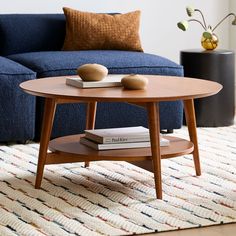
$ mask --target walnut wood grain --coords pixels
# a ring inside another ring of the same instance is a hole
[[[86,129],[94,129],[95,125],[96,116],[97,102],[89,102],[87,105],[86,122]],[[89,167],[89,162],[85,162],[85,167]]]
[[[199,154],[198,141],[197,137],[196,122],[194,106],[194,102],[193,99],[188,99],[190,100],[184,100],[184,107],[186,123],[188,128],[189,134],[190,139],[194,145],[194,149],[193,154],[194,163],[195,167],[196,175],[199,176],[201,175],[201,171]]]
[[[161,166],[161,161],[160,140],[160,131],[159,110],[159,103],[155,103],[153,102],[151,103],[147,103],[148,121],[150,137],[151,145],[151,150],[152,156],[151,154],[153,166],[154,179],[156,188],[156,195],[158,199],[162,199],[162,187]]]
[[[51,134],[56,107],[56,104],[55,99],[47,98],[45,100],[44,109],[44,113],[42,126],[41,133],[40,144],[38,160],[37,171],[36,176],[35,187],[36,189],[40,188],[43,175],[44,167],[46,162],[46,158],[48,147],[49,142]]]
[[[80,143],[80,138],[84,136],[83,134],[81,135],[73,135],[61,137],[51,140],[49,144],[49,149],[53,152],[66,156],[71,156],[75,159],[83,159],[92,161],[101,160],[111,160],[120,161],[123,157],[127,159],[128,162],[133,156],[136,160],[151,159],[152,154],[151,152],[151,148],[143,148],[125,149],[98,151],[84,145]],[[166,139],[170,140],[170,146],[160,147],[161,155],[162,159],[174,157],[192,153],[193,149],[193,143],[187,140],[182,139],[177,137],[169,136],[165,136]],[[63,163],[68,162],[65,158]],[[59,160],[58,158],[54,161]]]
[[[147,75],[148,81],[147,90],[126,90],[121,87],[99,88],[81,89],[71,86],[65,84],[66,76],[46,78],[30,81],[26,81],[20,84],[20,87],[26,92],[37,96],[55,98],[69,100],[76,100],[90,102],[94,101],[97,102],[128,102],[141,103],[148,102],[184,100],[209,96],[215,94],[220,91],[222,87],[219,83],[198,79],[187,78],[171,76],[163,76]]]
[[[39,188],[41,184],[45,164],[52,164],[74,162],[85,162],[88,167],[89,161],[110,160],[121,161],[125,160],[153,171],[156,189],[156,197],[162,199],[161,163],[161,159],[174,157],[192,153],[193,155],[196,173],[197,175],[201,174],[198,146],[195,114],[194,109],[193,99],[205,97],[213,95],[219,92],[223,88],[220,84],[215,82],[197,79],[179,77],[147,75],[148,81],[148,85],[146,90],[126,90],[121,87],[101,88],[81,89],[64,84],[67,76],[48,78],[22,82],[20,86],[24,91],[30,94],[46,98],[44,115],[40,145],[37,173],[35,187]],[[148,121],[150,130],[151,148],[144,148],[98,151],[92,149],[83,145],[79,141],[81,135],[75,135],[58,138],[49,142],[56,106],[56,104],[71,103],[85,102],[88,103],[86,129],[93,129],[95,124],[96,110],[96,102],[125,102],[144,107],[148,110]],[[175,101],[177,100],[184,100],[184,105],[190,140],[189,141],[174,137],[167,137],[170,141],[169,147],[160,147],[159,130],[159,108],[158,103],[162,101]],[[48,144],[52,153],[47,153]]]

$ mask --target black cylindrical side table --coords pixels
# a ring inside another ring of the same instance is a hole
[[[211,127],[228,126],[234,124],[235,106],[235,57],[234,52],[226,50],[220,50],[208,51],[200,50],[185,50],[180,52],[180,62],[184,67],[184,73],[185,77],[190,77],[214,81],[218,82],[223,85],[223,89],[216,95],[208,98],[196,99],[195,102],[195,110],[196,114],[197,126],[202,127]]]

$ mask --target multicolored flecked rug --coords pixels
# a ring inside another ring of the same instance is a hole
[[[107,235],[130,235],[198,227],[225,223],[236,222],[236,126],[221,128],[204,128],[198,129],[201,160],[203,175],[195,178],[192,158],[191,155],[162,161],[164,200],[155,200],[153,174],[124,162],[102,162],[92,163],[88,169],[82,167],[81,163],[46,166],[41,190],[34,190],[34,184],[38,150],[38,144],[0,146],[0,235],[53,235],[57,236],[78,235],[90,236]],[[175,132],[181,137],[187,137],[187,132],[185,128]]]

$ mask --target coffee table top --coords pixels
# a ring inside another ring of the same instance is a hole
[[[122,87],[96,88],[83,89],[71,86],[65,84],[66,78],[75,76],[68,76],[52,77],[34,80],[31,80],[21,83],[20,86],[24,91],[30,94],[42,97],[62,99],[84,101],[94,101],[103,102],[107,101],[112,102],[112,101],[129,102],[143,102],[166,101],[182,100],[205,97],[213,95],[217,93],[222,89],[222,85],[218,83],[210,81],[198,79],[169,76],[146,75],[149,82],[146,90],[126,90]]]

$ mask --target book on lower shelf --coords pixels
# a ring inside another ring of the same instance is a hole
[[[85,130],[85,137],[82,137],[80,140],[81,143],[90,147],[97,150],[105,150],[120,149],[139,148],[150,147],[150,138],[149,131],[146,127],[138,126],[136,127],[115,128],[109,129],[101,129],[89,130]],[[167,146],[171,143],[170,142],[169,140],[164,138],[160,135],[160,146]]]
[[[110,74],[111,75],[107,75],[103,80],[99,81],[84,81],[78,76],[76,77],[66,78],[66,84],[69,85],[80,88],[91,88],[108,87],[115,87],[122,86],[121,81],[121,79],[125,76],[121,74],[120,75],[118,74],[114,75]]]
[[[96,142],[99,143],[109,144],[110,143],[119,143],[140,142],[146,142],[150,141],[149,129],[146,128],[142,126],[135,126],[137,127],[133,127],[113,128],[103,129],[85,130],[85,136],[86,138]]]
[[[119,143],[105,144],[97,143],[91,140],[86,138],[87,137],[83,137],[80,139],[80,143],[81,143],[92,148],[96,150],[107,150],[122,149],[139,148],[150,147],[150,142],[141,142],[123,143]]]

